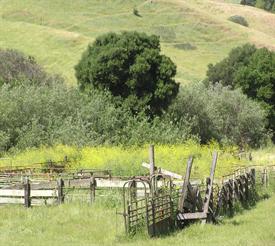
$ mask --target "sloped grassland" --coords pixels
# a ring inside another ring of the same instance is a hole
[[[275,50],[275,15],[256,8],[223,1],[203,0],[205,1],[190,0],[146,1],[142,0],[132,1],[115,0],[99,1],[94,0],[86,1],[70,1],[60,0],[56,1],[14,0],[1,0],[0,5],[0,48],[15,48],[33,56],[51,72],[62,74],[70,85],[75,85],[74,67],[88,43],[93,41],[99,35],[111,31],[117,32],[127,30],[142,31],[160,36],[163,53],[169,56],[178,66],[177,80],[183,83],[203,79],[207,68],[207,64],[217,62],[227,55],[230,49],[246,42],[252,42],[259,46],[265,46]],[[248,28],[238,25],[227,20],[230,15],[241,15],[245,17],[249,24]],[[133,12],[134,7],[138,10],[141,17],[135,16]]]

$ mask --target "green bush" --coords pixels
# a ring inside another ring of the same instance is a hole
[[[182,121],[189,122],[191,134],[200,137],[203,144],[214,139],[224,144],[237,144],[241,146],[258,146],[264,141],[266,136],[265,121],[266,114],[259,104],[249,99],[239,90],[232,90],[219,84],[207,88],[204,84],[200,83],[184,87],[174,104],[170,107],[168,112],[171,118],[176,122]],[[188,124],[184,123],[183,128]]]
[[[0,50],[0,86],[4,84],[15,85],[23,83],[27,83],[41,85],[48,85],[54,82],[60,81],[63,82],[63,81],[60,77],[47,74],[41,66],[37,63],[33,57],[27,56],[20,52],[15,50]]]
[[[244,17],[237,15],[236,15],[229,17],[228,20],[235,23],[239,24],[243,26],[248,27],[248,23]]]
[[[258,49],[253,45],[246,44],[244,46],[233,49],[230,53],[228,57],[215,65],[210,64],[207,73],[208,78],[207,78],[206,82],[212,84],[219,82],[226,86],[230,86],[233,88],[239,88],[249,97],[259,102],[269,115],[267,115],[269,122],[268,127],[275,133],[275,53],[265,48]],[[272,140],[275,140],[275,134]]]
[[[75,67],[78,83],[81,90],[89,90],[93,87],[102,90],[108,90],[118,99],[123,101],[124,105],[126,105],[135,113],[143,111],[152,116],[160,115],[168,106],[176,96],[178,92],[179,84],[173,79],[176,73],[176,66],[170,59],[164,55],[160,54],[160,42],[158,37],[154,35],[150,36],[143,33],[133,32],[124,32],[120,34],[111,33],[98,37],[94,43],[88,47],[77,66]]]
[[[54,86],[19,85],[15,87],[11,87],[7,85],[3,85],[0,89],[0,152],[12,149],[24,149],[30,147],[36,147],[42,145],[53,145],[59,143],[79,146],[90,145],[130,145],[142,144],[151,142],[164,143],[183,142],[190,137],[187,127],[183,132],[169,123],[169,119],[156,117],[155,119],[150,121],[146,115],[142,113],[134,116],[125,106],[115,106],[114,100],[110,93],[93,90],[90,95],[81,92],[76,88],[68,88],[62,84],[58,84]]]

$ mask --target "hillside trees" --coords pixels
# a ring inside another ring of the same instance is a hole
[[[176,96],[179,88],[179,84],[175,82],[174,77],[176,73],[176,66],[167,56],[160,54],[160,44],[159,37],[154,35],[150,36],[143,33],[133,32],[124,32],[120,34],[111,33],[98,37],[94,43],[88,46],[79,63],[75,67],[78,82],[80,90],[90,90],[90,88],[104,89],[109,91],[117,98],[122,99],[124,105],[126,105],[135,113],[143,111],[152,116],[161,114],[168,106]]]
[[[263,107],[267,111],[269,123],[269,128],[275,131],[275,53],[270,51],[266,48],[256,49],[256,47],[252,45],[247,44],[232,50],[227,58],[215,65],[210,64],[207,73],[207,78],[206,82],[214,84],[220,82],[225,86],[230,85],[233,89],[240,88],[249,97],[258,101]]]

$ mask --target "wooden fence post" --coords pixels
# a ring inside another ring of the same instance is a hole
[[[95,200],[95,195],[96,185],[96,181],[94,175],[92,175],[90,181],[90,199],[91,205]]]
[[[185,174],[184,181],[182,187],[182,193],[179,200],[178,207],[178,211],[182,213],[184,212],[184,205],[188,192],[188,186],[191,174],[192,165],[193,161],[193,157],[191,155],[188,160]]]
[[[58,196],[58,204],[62,204],[64,201],[64,195],[63,190],[64,186],[64,182],[62,178],[60,178],[57,180]]]
[[[154,145],[150,145],[149,150],[149,155],[150,171],[150,176],[151,178],[154,174],[155,170],[155,160],[154,149]]]
[[[27,208],[31,207],[31,202],[30,193],[31,191],[29,179],[26,177],[24,181],[24,206]]]
[[[207,183],[206,191],[203,208],[203,212],[208,215],[206,216],[209,217],[209,206],[213,190],[213,186],[215,171],[218,157],[218,153],[216,152],[214,152],[213,155],[212,165],[211,166],[209,179],[209,183]],[[205,224],[207,220],[208,219],[203,219],[202,222],[202,224]],[[210,215],[213,216],[213,214]]]

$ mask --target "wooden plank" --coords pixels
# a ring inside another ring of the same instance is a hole
[[[4,197],[0,197],[0,204],[24,204],[24,200],[25,202],[24,198],[16,198]]]
[[[201,219],[205,219],[207,218],[207,214],[203,212],[198,212],[196,213],[179,213],[177,217],[178,217],[179,220],[190,220]]]
[[[179,202],[178,206],[178,210],[181,212],[183,212],[184,207],[184,203],[187,196],[188,188],[191,172],[192,167],[193,159],[192,157],[189,157],[187,164],[185,175],[184,182],[182,188],[182,193]]]
[[[1,189],[0,192],[0,196],[3,197],[24,197],[24,190],[19,190],[5,189]]]
[[[31,190],[30,193],[30,197],[56,197],[57,195],[56,190]],[[0,197],[24,197],[24,190],[20,190],[6,189],[0,189]]]
[[[31,192],[30,196],[33,197],[57,197],[57,190],[31,190]]]
[[[165,175],[169,176],[176,179],[180,179],[183,180],[183,176],[180,175],[167,170],[159,167],[160,168],[156,167],[155,166],[155,170],[159,170],[160,172],[161,173]],[[143,161],[142,166],[148,169],[150,169],[150,164],[144,162]]]

